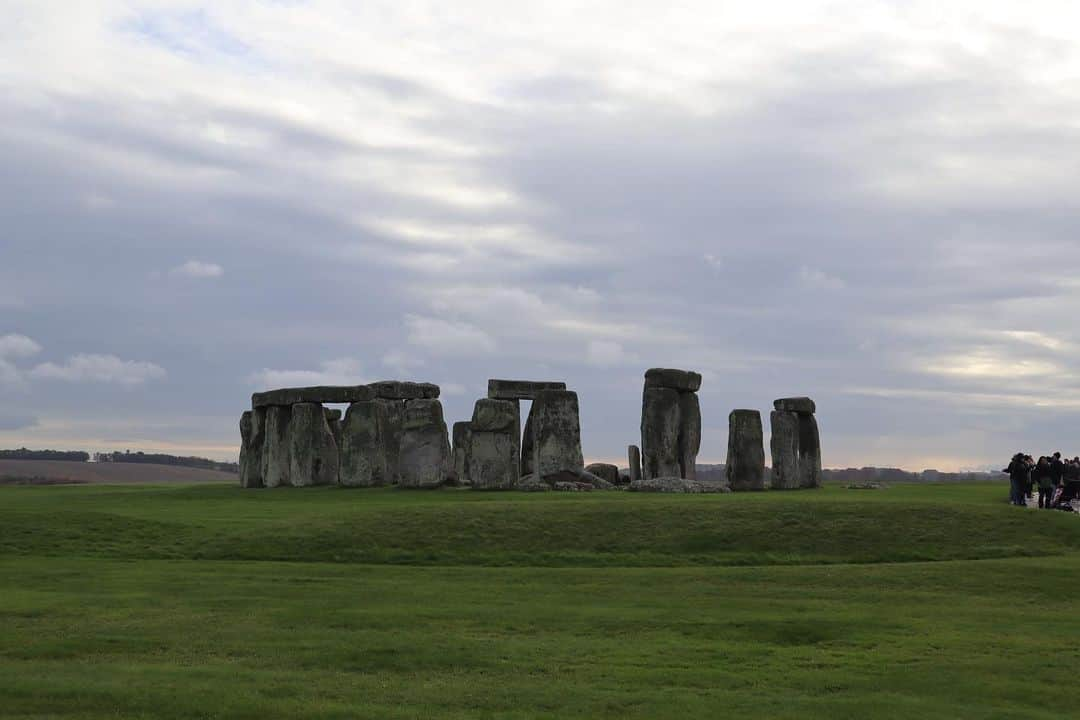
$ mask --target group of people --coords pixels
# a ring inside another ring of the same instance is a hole
[[[1050,456],[1042,456],[1036,461],[1031,456],[1021,452],[1013,456],[1008,467],[1003,471],[1010,475],[1010,503],[1026,507],[1036,488],[1039,493],[1038,508],[1072,510],[1072,501],[1080,496],[1080,457],[1062,460],[1060,452],[1056,452]]]

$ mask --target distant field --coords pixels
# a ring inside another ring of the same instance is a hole
[[[238,482],[236,474],[204,469],[162,465],[126,463],[98,463],[42,460],[16,460],[0,459],[0,479],[7,477],[41,477],[74,481],[80,483],[130,484],[227,482],[234,483]]]
[[[1009,507],[1003,483],[976,485],[904,485],[878,491],[825,490],[805,492],[683,496],[429,492],[324,488],[244,491],[232,485],[0,487],[0,717],[555,718],[1075,718],[1071,684],[1080,649],[1080,516]]]

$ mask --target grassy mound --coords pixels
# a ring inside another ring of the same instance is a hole
[[[907,486],[868,494],[831,488],[817,492],[708,496],[666,496],[617,493],[536,495],[458,492],[409,493],[392,489],[351,491],[333,488],[254,491],[218,486],[185,487],[11,489],[9,503],[1,511],[0,553],[159,559],[263,560],[421,565],[541,566],[651,566],[870,563],[996,558],[1058,554],[1080,549],[1080,522],[1065,513],[1024,513],[1001,502],[999,486],[967,486],[965,501],[956,502],[957,486]]]

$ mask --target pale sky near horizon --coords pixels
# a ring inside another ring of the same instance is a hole
[[[588,3],[100,0],[0,2],[0,411],[0,447],[155,450],[234,458],[238,419],[252,391],[285,385],[411,379],[440,383],[448,422],[468,418],[489,377],[566,380],[580,395],[585,456],[625,463],[626,445],[637,442],[643,371],[655,365],[702,372],[703,462],[724,462],[728,411],[743,406],[768,412],[775,397],[807,393],[817,399],[826,466],[1002,467],[1014,451],[1080,453],[1080,207],[1080,6],[1067,2],[812,2]]]

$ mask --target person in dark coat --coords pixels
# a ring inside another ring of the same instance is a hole
[[[1022,506],[1026,504],[1024,499],[1031,477],[1031,467],[1025,454],[1021,452],[1014,455],[1009,465],[1004,471],[1010,475],[1010,503]]]
[[[1056,488],[1063,486],[1063,481],[1065,465],[1062,461],[1060,452],[1055,452],[1048,462],[1048,478],[1040,484],[1040,495],[1039,508],[1051,509],[1052,505],[1051,501]]]

